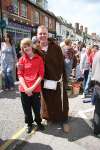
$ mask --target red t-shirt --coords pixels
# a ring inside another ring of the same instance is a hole
[[[89,64],[92,65],[94,57],[96,52],[92,52],[89,56]]]
[[[39,76],[41,76],[43,80],[44,72],[44,66],[43,59],[37,54],[35,54],[35,55],[31,60],[28,56],[24,55],[19,59],[18,66],[18,73],[17,71],[18,77],[23,77],[25,82],[28,87],[31,87],[35,82]],[[34,90],[33,92],[40,92],[41,90],[41,84],[39,84]],[[19,85],[19,91],[21,92],[25,92],[23,86],[21,85]]]

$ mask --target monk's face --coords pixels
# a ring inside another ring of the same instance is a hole
[[[39,28],[37,32],[37,37],[40,42],[40,43],[44,43],[48,41],[48,32],[46,28]]]

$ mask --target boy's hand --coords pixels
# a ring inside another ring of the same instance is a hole
[[[31,96],[32,94],[32,89],[31,88],[27,88],[26,87],[25,92],[28,96]]]

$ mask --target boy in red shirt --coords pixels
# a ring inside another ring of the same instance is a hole
[[[31,132],[33,128],[33,122],[32,109],[33,109],[35,117],[35,120],[34,120],[37,124],[39,129],[42,130],[44,129],[44,127],[41,123],[42,120],[40,114],[40,101],[41,83],[42,78],[43,80],[44,72],[44,66],[43,59],[37,54],[36,49],[33,48],[31,39],[29,38],[26,38],[22,39],[20,44],[22,52],[22,56],[19,60],[18,65],[18,77],[20,82],[19,89],[20,93],[21,91],[21,100],[24,113],[25,117],[25,123],[27,123],[28,127],[27,133],[31,133]]]

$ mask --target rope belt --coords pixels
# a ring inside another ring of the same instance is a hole
[[[59,81],[58,82],[60,83],[61,95],[62,108],[62,113],[63,111],[63,85],[62,74],[61,77]]]

